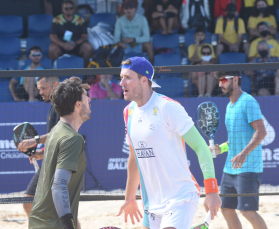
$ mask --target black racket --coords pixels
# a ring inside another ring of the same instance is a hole
[[[14,143],[18,148],[19,143],[23,141],[24,140],[33,138],[38,135],[37,131],[36,130],[30,123],[26,122],[23,123],[14,127],[13,132],[13,137]],[[36,153],[37,145],[33,146],[35,147],[28,148],[26,152],[21,152],[29,156],[31,156]],[[33,158],[33,164],[36,172],[38,171],[39,167],[37,162],[35,158]]]
[[[197,124],[201,132],[209,139],[210,147],[212,150],[213,154],[212,155],[214,159],[216,157],[214,143],[214,138],[217,131],[219,127],[219,117],[220,119],[219,111],[215,103],[211,102],[207,101],[209,102],[204,102],[199,105],[197,109]]]

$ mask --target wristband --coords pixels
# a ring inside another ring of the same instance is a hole
[[[223,142],[220,146],[219,144],[220,150],[220,154],[221,154],[228,151],[229,147],[228,143],[226,141],[224,144]]]
[[[74,222],[73,215],[70,213],[67,214],[61,217],[60,218],[61,221],[63,226],[63,229],[76,229],[75,223]]]
[[[44,153],[44,148],[46,147],[44,147],[40,150],[42,150],[42,153]]]
[[[211,193],[217,193],[219,192],[218,187],[217,180],[214,178],[209,178],[205,180],[204,179],[205,191],[206,194]]]

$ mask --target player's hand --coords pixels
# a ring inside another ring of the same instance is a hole
[[[241,168],[247,157],[247,155],[243,153],[240,153],[238,154],[229,161],[232,161],[232,167],[235,169]]]
[[[218,144],[215,144],[214,146],[215,150],[215,154],[216,156],[221,154],[221,150]],[[213,151],[210,146],[208,146],[212,154],[213,156]]]
[[[130,215],[130,218],[132,222],[132,224],[135,224],[134,217],[135,217],[138,222],[140,222],[140,218],[139,217],[143,218],[143,217],[138,207],[136,200],[135,199],[133,200],[125,201],[125,202],[120,209],[119,213],[115,216],[120,216],[124,210],[124,219],[126,224],[127,222],[128,215]]]
[[[43,152],[44,154],[43,150],[36,150],[36,153],[31,156],[29,156],[30,165],[31,164],[33,164],[33,158],[35,158],[37,160],[41,160],[43,157]]]
[[[218,212],[222,204],[222,202],[220,198],[218,193],[207,193],[204,202],[204,206],[207,212],[210,211],[211,215],[211,219],[213,220],[216,215],[217,217],[217,212]]]
[[[18,148],[18,150],[22,152],[26,152],[28,148],[30,148],[36,145],[37,143],[35,139],[33,137],[32,139],[28,139],[24,140],[23,141],[19,143]]]

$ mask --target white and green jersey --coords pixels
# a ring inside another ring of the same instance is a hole
[[[165,96],[153,92],[152,96],[144,106],[138,107],[135,102],[131,102],[124,110],[124,117],[127,133],[126,139],[128,144],[132,146],[137,162],[140,175],[141,192],[145,210],[155,213],[164,212],[179,205],[186,200],[187,195],[191,192],[200,192],[200,189],[195,179],[191,173],[188,165],[185,146],[185,142],[181,137],[193,127],[194,123],[185,110],[179,103]]]

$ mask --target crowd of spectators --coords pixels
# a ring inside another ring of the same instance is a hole
[[[247,60],[252,63],[278,62],[279,54],[279,46],[276,36],[278,30],[275,13],[279,3],[272,0],[189,0],[185,1],[177,0],[155,0],[151,1],[141,0],[123,0],[118,8],[114,30],[114,43],[122,47],[126,55],[133,54],[146,55],[150,62],[154,64],[154,49],[152,43],[152,35],[158,33],[166,36],[175,33],[183,34],[195,30],[194,37],[195,42],[189,46],[186,52],[189,64],[198,65],[219,64],[220,54],[228,52],[240,52],[245,53]],[[61,4],[61,14],[56,15],[53,20],[50,32],[51,43],[49,47],[48,57],[53,61],[65,54],[73,54],[84,58],[84,67],[87,67],[94,50],[88,39],[87,30],[87,23],[81,14],[76,14],[77,5],[72,0],[63,0]],[[263,70],[258,72],[248,71],[244,73],[248,76],[255,78],[256,95],[279,95],[278,84],[278,70]],[[35,78],[28,77],[12,78],[10,85],[10,90],[15,101],[27,100],[32,101],[39,99]],[[121,98],[120,87],[112,81],[113,76],[107,75],[98,76],[98,83],[92,85],[89,96],[93,99],[102,99],[107,98],[116,99]],[[197,87],[198,97],[211,97],[217,82],[212,72],[194,72],[189,74],[193,84]],[[41,69],[40,61],[42,54],[39,47],[33,47],[30,51],[31,64],[25,70]],[[217,35],[217,45],[213,46],[209,43],[204,42],[207,31]],[[15,88],[18,83],[18,89],[24,92],[20,97]],[[51,0],[47,2],[54,4]]]

